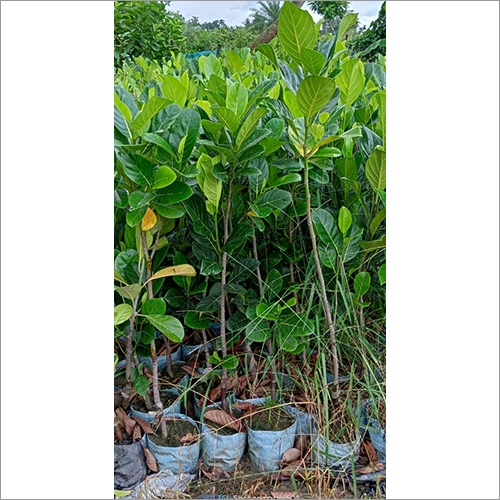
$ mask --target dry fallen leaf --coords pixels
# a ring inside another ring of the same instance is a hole
[[[117,415],[121,422],[124,425],[126,433],[132,436],[133,430],[136,424],[134,420],[127,416],[127,415],[124,410],[120,407],[119,407],[115,409],[116,416]]]
[[[190,432],[189,432],[178,440],[181,440],[179,441],[185,444],[190,443],[197,440],[197,436],[194,435]]]
[[[132,417],[132,418],[142,429],[146,434],[154,434],[153,428],[152,427],[150,423],[138,417]]]
[[[367,455],[370,462],[376,463],[377,461],[377,455],[376,451],[371,443],[367,441],[363,441],[363,445]]]
[[[286,463],[290,463],[300,459],[301,455],[301,451],[299,449],[295,448],[291,448],[285,452],[282,457],[282,461]]]
[[[135,426],[133,432],[132,441],[134,442],[140,439],[141,439],[142,435],[141,429],[139,425],[135,423]]]
[[[305,435],[300,435],[302,436],[297,437],[295,441],[294,448],[300,450],[301,454],[302,455],[306,453],[309,449],[310,445],[309,441],[309,437]]]
[[[189,375],[192,377],[196,376],[197,374],[194,368],[190,366],[184,365],[182,365],[181,368],[183,370]]]
[[[145,455],[146,459],[146,463],[150,470],[154,472],[158,472],[157,462],[156,459],[153,454],[149,449],[145,447],[144,450]]]
[[[230,479],[231,475],[226,471],[219,467],[215,466],[207,467],[203,465],[200,468],[202,472],[207,478],[210,482],[217,482],[226,479]]]
[[[254,404],[250,402],[238,402],[232,407],[238,409],[239,409],[243,411],[247,411],[248,410],[254,406]]]
[[[238,432],[245,432],[245,429],[242,423],[237,419],[221,410],[209,410],[204,413],[204,418],[216,423],[220,425],[226,426]]]

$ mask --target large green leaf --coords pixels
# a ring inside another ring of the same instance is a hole
[[[310,14],[296,6],[290,2],[285,2],[280,12],[278,28],[278,38],[284,50],[297,64],[301,64],[301,51],[304,49],[313,49],[316,39],[315,24]]]
[[[350,211],[346,207],[342,206],[339,213],[339,222],[338,220],[339,227],[342,233],[345,235],[350,227],[351,227],[352,221],[352,216]]]
[[[118,188],[114,193],[114,205],[120,208],[124,208],[127,206],[128,202],[128,191],[122,188]]]
[[[187,89],[178,79],[173,76],[169,75],[164,75],[164,79],[162,87],[162,90],[164,97],[183,108],[186,102],[187,94]]]
[[[129,197],[129,204],[132,209],[137,209],[141,208],[145,206],[149,206],[149,203],[156,197],[153,194],[140,191],[136,191],[131,193]]]
[[[193,311],[188,311],[184,317],[184,324],[190,328],[198,330],[202,330],[207,329],[210,325],[211,321],[210,317],[202,313],[197,312]]]
[[[370,233],[372,238],[382,221],[385,219],[386,215],[386,210],[384,209],[377,213],[377,214],[372,220],[370,224]]]
[[[380,284],[382,284],[386,283],[386,264],[383,264],[380,268],[378,272],[378,276],[380,281]]]
[[[226,66],[230,71],[232,75],[246,70],[246,69],[242,62],[241,57],[237,53],[232,50],[229,50],[226,55]]]
[[[126,212],[126,220],[127,224],[131,227],[134,227],[138,225],[142,220],[147,211],[148,207],[144,206],[140,208],[135,210],[132,209]]]
[[[301,52],[301,58],[304,68],[311,73],[315,75],[319,74],[323,67],[325,63],[325,56],[319,52],[310,49],[304,48]]]
[[[340,101],[347,107],[354,103],[361,93],[364,87],[365,80],[363,63],[358,59],[353,59],[346,62],[342,65],[340,74],[336,77],[335,81],[340,89]]]
[[[264,342],[268,340],[271,336],[271,331],[263,319],[259,318],[256,318],[247,325],[245,329],[246,340],[253,342]]]
[[[270,215],[273,210],[281,210],[285,208],[290,204],[292,200],[290,192],[279,189],[274,189],[269,191],[268,191],[261,196],[255,204],[258,210],[258,216],[264,218]]]
[[[278,61],[273,46],[269,44],[261,44],[255,49],[259,52],[260,52],[270,59],[276,68],[278,67]]]
[[[258,125],[259,121],[269,110],[262,108],[255,108],[249,115],[243,123],[240,129],[236,138],[236,145],[238,149],[239,149],[243,142],[248,139]]]
[[[200,131],[201,119],[197,111],[190,108],[184,108],[172,126],[169,138],[169,143],[175,151],[178,151],[181,159],[181,164],[182,166],[186,165],[195,146]],[[182,149],[182,155],[180,152]]]
[[[245,241],[253,236],[253,228],[250,223],[246,222],[241,222],[235,226],[230,235],[223,249],[225,252],[230,253],[236,252],[240,247],[244,245]]]
[[[123,168],[124,172],[128,178],[140,186],[145,187],[152,184],[154,172],[153,166],[147,159],[140,155],[135,153],[129,153],[129,157],[131,161],[123,157]]]
[[[382,130],[382,135],[384,147],[385,147],[386,135],[386,91],[384,90],[379,92],[378,92],[370,98],[370,103],[374,108],[379,110],[379,115],[378,113],[379,120]]]
[[[312,219],[316,232],[323,243],[329,247],[334,249],[338,252],[341,250],[338,243],[334,237],[338,232],[334,218],[332,214],[324,209],[319,208],[312,211]]]
[[[358,298],[364,295],[369,289],[371,280],[369,272],[361,272],[356,275],[354,282],[354,288],[356,295]]]
[[[178,181],[174,181],[173,183],[157,192],[157,196],[155,200],[155,204],[165,206],[174,204],[185,200],[192,196],[193,192],[190,186],[184,182]]]
[[[132,128],[135,133],[139,134],[144,127],[149,124],[150,120],[162,109],[172,103],[167,99],[161,98],[156,96],[152,96],[145,105],[141,112],[135,117],[132,123]]]
[[[126,105],[120,98],[116,92],[114,92],[114,104],[119,110],[125,119],[128,125],[132,120],[132,114],[130,110]]]
[[[172,158],[177,159],[177,154],[163,137],[153,133],[146,133],[143,137],[144,141],[153,143],[160,147],[165,151],[169,153]]]
[[[358,14],[356,13],[350,13],[345,15],[341,22],[340,26],[338,30],[338,39],[340,42],[343,36],[351,27],[355,25],[357,20]]]
[[[146,315],[164,315],[166,311],[166,304],[163,298],[156,298],[148,300],[142,305],[141,310],[141,314]]]
[[[232,136],[236,132],[239,126],[239,122],[238,118],[232,110],[228,108],[224,107],[213,107],[212,110],[221,123],[230,131]]]
[[[176,174],[167,166],[160,166],[157,171],[155,177],[153,188],[156,189],[160,189],[165,187],[173,183],[176,179]]]
[[[218,58],[212,53],[205,59],[204,64],[204,72],[206,77],[208,81],[213,74],[223,79],[224,75],[221,64]]]
[[[386,187],[386,152],[381,146],[377,146],[366,163],[365,168],[365,174],[372,188],[378,190],[383,191]]]
[[[193,224],[194,231],[198,234],[204,236],[211,236],[214,230],[214,225],[213,220],[209,219],[204,200],[199,195],[195,195],[183,202],[185,208]]]
[[[231,85],[228,90],[226,98],[226,107],[232,110],[239,119],[243,117],[246,107],[248,103],[248,92],[246,88],[242,83],[236,82]]]
[[[141,285],[139,284],[133,284],[126,286],[117,288],[116,291],[120,295],[124,298],[128,299],[132,301],[138,296],[141,290]]]
[[[212,172],[212,160],[209,156],[202,153],[197,163],[197,167],[200,171],[199,175],[197,176],[198,184],[209,202],[215,207],[217,213],[222,190],[222,182],[213,176]]]
[[[275,269],[270,270],[264,283],[263,292],[264,290],[264,296],[269,300],[277,300],[280,292],[283,286],[283,279],[280,272]]]
[[[300,85],[297,94],[297,99],[300,110],[304,113],[307,123],[311,123],[311,118],[325,106],[331,99],[336,89],[335,82],[329,78],[311,75],[304,79]]]
[[[173,317],[168,315],[151,314],[149,315],[144,315],[149,321],[152,325],[169,338],[172,342],[182,342],[184,338],[184,329],[180,321]]]
[[[133,308],[128,304],[120,304],[114,308],[114,326],[116,326],[123,323],[129,319],[132,316],[133,312]]]

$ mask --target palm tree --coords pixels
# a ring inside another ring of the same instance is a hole
[[[253,18],[252,22],[252,26],[260,30],[265,29],[278,19],[281,7],[281,1],[258,1],[257,3],[259,7],[250,9],[250,10],[254,12],[251,16]]]

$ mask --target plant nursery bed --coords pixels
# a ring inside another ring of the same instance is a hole
[[[166,447],[180,447],[189,444],[193,441],[188,441],[185,437],[189,434],[196,436],[197,432],[194,426],[187,420],[178,418],[176,419],[165,419],[166,426],[168,435],[165,439],[161,437],[159,427],[156,431],[156,435],[150,435],[149,438],[155,445]]]
[[[170,392],[164,391],[160,391],[160,399],[162,403],[164,408],[168,408],[176,401],[178,396]],[[134,409],[140,412],[146,413],[149,411],[146,407],[145,400],[141,398],[137,401],[133,403]]]

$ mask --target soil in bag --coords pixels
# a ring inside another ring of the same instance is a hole
[[[276,408],[264,409],[260,407],[248,418],[248,425],[252,430],[259,431],[282,431],[289,428],[295,421],[284,409],[278,407]]]
[[[188,420],[179,418],[175,419],[170,418],[166,418],[165,422],[167,430],[167,438],[162,438],[159,426],[156,430],[156,435],[149,435],[148,439],[158,446],[165,447],[180,447],[192,444],[196,439],[198,432],[196,428]]]
[[[163,405],[164,409],[168,408],[174,404],[177,400],[178,396],[170,392],[164,391],[160,391],[160,399]],[[148,413],[149,411],[146,406],[145,400],[141,398],[137,401],[135,401],[132,405],[135,410],[144,413]]]

